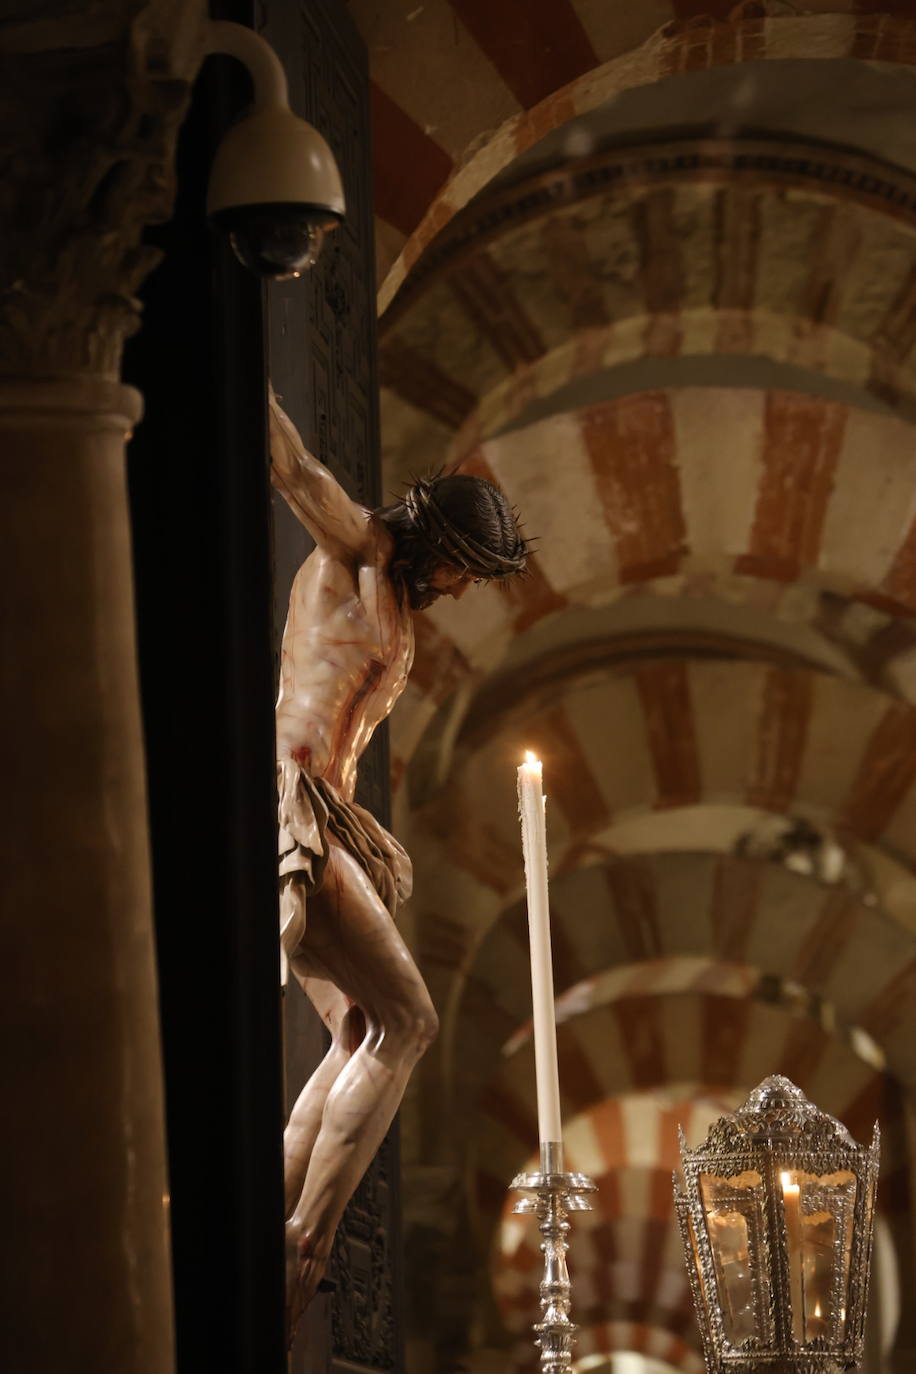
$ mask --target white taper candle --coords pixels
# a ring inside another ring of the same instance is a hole
[[[529,752],[525,761],[518,769],[518,795],[527,890],[539,1135],[541,1143],[562,1141],[549,912],[545,808],[546,800],[542,788],[542,764]]]

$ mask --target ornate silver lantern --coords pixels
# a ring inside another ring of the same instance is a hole
[[[869,1148],[858,1146],[843,1125],[818,1109],[786,1077],[774,1076],[763,1081],[738,1111],[715,1122],[701,1147],[688,1151],[682,1131],[683,1190],[675,1173],[675,1202],[709,1374],[836,1374],[857,1368],[861,1363],[879,1152],[877,1124]]]

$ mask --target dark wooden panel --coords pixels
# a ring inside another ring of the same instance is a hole
[[[317,265],[304,279],[272,286],[269,293],[269,368],[272,382],[307,445],[332,470],[353,497],[372,507],[380,503],[379,428],[377,392],[369,82],[365,48],[344,6],[332,0],[262,0],[256,24],[280,54],[288,72],[292,107],[316,126],[329,141],[342,172],[347,204],[346,223],[330,235]],[[337,1290],[314,1301],[302,1324],[291,1361],[294,1374],[369,1374],[403,1368],[400,1314],[400,1251],[397,1130],[393,1128],[344,1215],[329,1269]],[[285,995],[286,1086],[291,1103],[323,1052],[325,1033],[296,985],[291,984]],[[292,578],[312,544],[280,498],[275,498],[274,550],[276,642],[279,646]],[[381,728],[361,763],[358,799],[386,824],[389,811],[388,729]]]
[[[286,1367],[283,1326],[282,1074],[276,936],[277,902],[270,549],[262,295],[260,283],[237,264],[224,241],[207,229],[204,201],[211,154],[224,128],[249,97],[244,76],[230,58],[210,58],[195,88],[193,106],[180,138],[176,215],[153,235],[166,257],[144,288],[144,328],[129,346],[124,375],[144,392],[147,412],[128,451],[141,681],[147,748],[155,911],[164,1050],[179,1374],[282,1374]],[[250,20],[245,4],[216,2],[215,17]]]

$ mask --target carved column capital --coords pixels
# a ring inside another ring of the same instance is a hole
[[[75,9],[63,0],[35,4],[28,23],[0,22],[0,219],[5,227],[0,255],[0,374],[23,376],[91,373],[116,378],[124,339],[139,326],[136,289],[160,255],[140,242],[144,226],[169,218],[174,190],[174,148],[192,82],[203,57],[206,28],[205,0],[105,0]]]

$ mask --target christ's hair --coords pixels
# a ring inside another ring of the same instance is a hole
[[[396,547],[391,569],[420,593],[425,590],[435,569],[445,564],[461,568],[472,576],[485,580],[506,576],[523,568],[526,549],[514,512],[502,491],[485,479],[463,474],[453,474],[432,479],[428,484],[437,511],[455,533],[494,557],[493,568],[470,563],[417,527],[415,518],[405,500],[376,512],[395,537]],[[516,560],[517,566],[502,572],[495,560]]]

